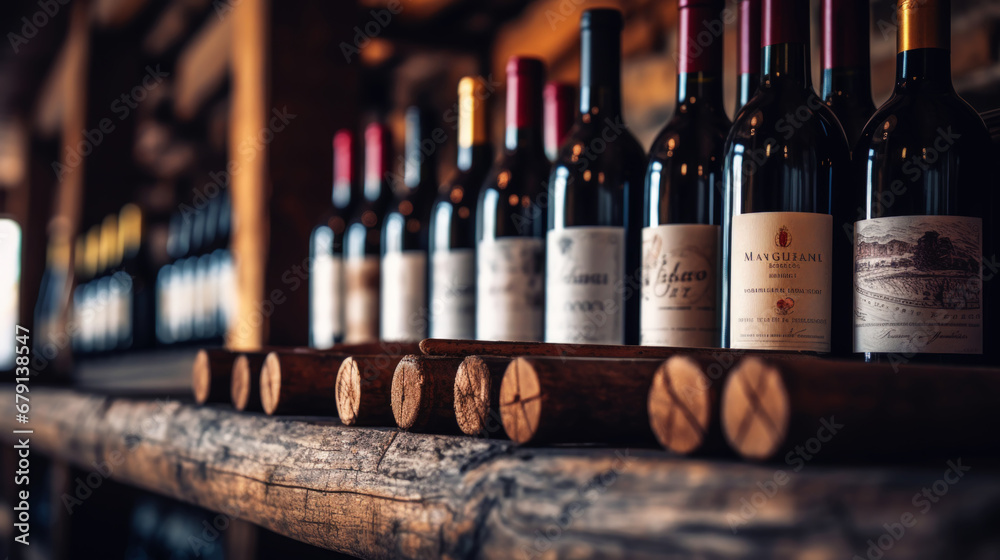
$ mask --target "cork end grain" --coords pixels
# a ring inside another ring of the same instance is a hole
[[[343,361],[338,369],[335,390],[335,398],[338,415],[342,423],[346,425],[353,425],[357,422],[359,413],[361,390],[361,379],[357,359],[349,357]]]
[[[249,359],[246,355],[240,355],[234,361],[232,370],[231,391],[232,402],[235,408],[241,411],[246,410],[249,403],[251,390],[251,375]]]
[[[211,384],[211,367],[208,352],[203,349],[198,352],[192,366],[192,389],[196,403],[203,404],[208,400],[210,394]]]
[[[790,417],[790,402],[787,390],[779,372],[773,367],[756,358],[747,358],[734,368],[723,390],[722,403],[722,425],[725,436],[732,448],[745,458],[763,460],[771,458],[780,450],[788,432]]]
[[[281,365],[280,358],[277,353],[271,352],[266,357],[261,371],[260,384],[260,394],[261,402],[264,412],[269,415],[274,415],[277,411],[280,400],[281,386]]]
[[[460,430],[467,435],[479,435],[486,432],[486,418],[490,411],[490,397],[492,390],[492,378],[490,370],[485,361],[479,356],[468,356],[462,362],[457,370],[454,389],[454,400],[456,417]]]
[[[422,402],[425,396],[424,391],[427,380],[422,362],[415,356],[406,356],[399,363],[394,372],[391,389],[391,406],[394,418],[398,426],[405,430],[413,429],[421,422]]]
[[[712,414],[711,381],[696,361],[688,357],[675,356],[663,363],[656,371],[649,394],[648,407],[651,428],[660,444],[667,449],[680,454],[690,454],[698,450],[705,442]]]
[[[504,429],[510,439],[521,444],[530,443],[537,434],[539,429],[542,409],[542,395],[538,374],[528,360],[517,357],[506,369],[500,389],[500,414]]]

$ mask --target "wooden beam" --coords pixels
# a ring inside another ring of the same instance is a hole
[[[261,348],[266,338],[269,315],[259,307],[265,300],[265,274],[269,244],[269,216],[270,182],[268,174],[268,150],[239,150],[240,146],[253,141],[267,127],[269,87],[269,65],[270,37],[268,16],[271,0],[240,0],[228,17],[234,18],[232,37],[232,72],[233,86],[230,124],[229,165],[232,176],[233,231],[231,245],[236,268],[236,319],[226,335],[227,347],[251,350]]]
[[[573,448],[520,450],[508,442],[345,427],[334,421],[291,420],[234,412],[226,407],[198,407],[179,403],[116,399],[48,388],[32,393],[31,451],[49,454],[90,470],[100,464],[115,480],[244,519],[295,539],[362,558],[620,558],[651,559],[665,556],[727,558],[770,557],[821,549],[825,558],[865,557],[869,543],[891,540],[893,557],[967,556],[993,549],[1000,501],[1000,471],[990,465],[955,459],[917,468],[803,466],[796,472],[797,463],[762,465],[682,459],[657,450]],[[885,525],[899,524],[904,513],[919,521],[905,527],[905,539],[887,536]],[[0,434],[9,439],[18,425],[11,414],[0,416]],[[0,401],[13,402],[13,390],[0,390]],[[920,492],[936,490],[935,501],[924,500]],[[951,465],[971,468],[968,472],[953,473]]]
[[[229,71],[232,51],[230,47],[233,37],[233,17],[213,18],[209,19],[178,58],[175,106],[177,115],[182,119],[188,120],[193,118],[205,102],[223,83]]]

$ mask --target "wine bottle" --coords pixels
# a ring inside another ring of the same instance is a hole
[[[120,309],[119,287],[117,281],[114,277],[119,265],[117,222],[117,215],[110,214],[105,217],[101,224],[100,241],[100,279],[98,285],[99,326],[98,347],[99,351],[107,352],[116,349],[119,337]]]
[[[85,250],[86,282],[83,286],[83,309],[81,325],[82,331],[82,351],[85,355],[98,351],[99,317],[99,312],[97,299],[100,268],[100,226],[95,224],[88,229],[85,240]]]
[[[206,286],[206,267],[203,260],[206,236],[206,213],[204,207],[192,212],[184,214],[184,220],[190,224],[190,249],[184,265],[191,302],[190,329],[190,340],[201,340],[205,338],[207,333],[207,326],[206,321],[207,315]]]
[[[74,245],[73,259],[74,265],[74,285],[72,297],[72,308],[71,315],[67,324],[67,332],[72,342],[72,348],[74,355],[80,355],[85,352],[84,347],[85,337],[86,285],[90,278],[86,260],[86,235],[82,234],[77,236]]]
[[[483,340],[541,341],[543,336],[544,300],[544,242],[546,215],[539,199],[544,196],[550,164],[545,155],[542,128],[542,91],[545,69],[541,60],[527,57],[510,57],[506,67],[506,95],[504,148],[483,184],[478,196],[476,217],[477,261],[476,338]]]
[[[476,194],[491,166],[493,149],[488,140],[487,127],[487,92],[481,78],[463,77],[458,84],[458,152],[457,171],[440,189],[431,214],[430,245],[431,256],[430,293],[430,334],[431,338],[471,339],[475,337],[476,290],[475,285],[475,214]]]
[[[694,41],[705,31],[705,22],[719,21],[724,0],[681,0],[679,7],[680,26],[676,108],[672,118],[654,140],[646,173],[644,224],[642,246],[643,264],[640,344],[691,347],[716,347],[720,344],[718,295],[720,284],[723,171],[723,151],[731,123],[724,109],[722,79],[723,57],[721,36],[704,47]]]
[[[378,341],[380,332],[379,325],[380,250],[383,219],[392,195],[388,173],[388,131],[383,124],[370,123],[365,130],[365,166],[362,197],[354,209],[345,234],[344,252],[345,300],[345,343]]]
[[[19,322],[18,297],[21,291],[20,263],[22,262],[22,229],[20,223],[11,216],[0,213],[0,272],[0,293],[6,294],[0,301],[0,332],[4,332],[6,340],[0,341],[0,371],[14,372],[20,377],[25,370],[15,369],[25,367],[23,356],[18,350],[19,342],[18,336],[25,336],[24,332],[18,329]],[[4,196],[4,192],[0,196],[0,212],[4,211]]]
[[[854,154],[856,176],[861,179],[863,216],[854,227],[854,352],[863,353],[869,361],[899,362],[913,360],[976,361],[984,351],[984,342],[996,344],[996,298],[983,280],[984,256],[995,259],[997,182],[989,167],[993,161],[989,134],[980,116],[953,90],[950,60],[950,3],[946,0],[925,0],[921,2],[899,2],[895,91],[866,125]]]
[[[757,93],[738,115],[725,144],[725,172],[724,227],[723,342],[734,349],[830,352],[833,339],[832,306],[837,297],[831,289],[848,291],[830,279],[835,267],[831,197],[844,195],[839,187],[845,179],[850,156],[845,136],[834,115],[813,90],[809,71],[809,3],[798,0],[763,0],[762,79]],[[850,337],[837,332],[840,344]]]
[[[422,147],[425,140],[432,143],[432,128],[428,116],[420,107],[410,106],[405,113],[405,133],[402,189],[395,187],[396,194],[386,215],[383,229],[381,275],[381,340],[416,342],[426,337],[428,328],[427,287],[429,230],[430,212],[438,187],[434,149],[425,152]]]
[[[202,302],[201,320],[202,328],[200,338],[205,345],[222,343],[218,323],[219,289],[217,284],[219,276],[216,258],[213,253],[215,249],[219,214],[219,201],[216,196],[208,200],[206,205],[197,212],[204,214],[203,230],[200,253],[197,259],[198,288]]]
[[[34,324],[33,353],[48,361],[54,360],[60,352],[62,343],[61,318],[63,302],[69,276],[70,253],[69,238],[65,233],[65,228],[58,226],[49,226],[49,242],[46,252],[46,264],[41,281],[34,311]]]
[[[646,162],[643,150],[624,124],[621,111],[620,74],[622,15],[617,9],[590,9],[581,16],[581,62],[580,113],[553,166],[549,183],[549,219],[546,243],[546,291],[545,338],[548,343],[638,344],[641,226],[642,222],[643,172]]]
[[[761,0],[739,0],[738,48],[738,55],[737,96],[734,114],[734,118],[756,92],[760,82],[761,46]]]
[[[121,300],[121,321],[123,326],[120,331],[119,347],[126,349],[145,349],[152,345],[155,331],[154,314],[154,301],[149,268],[149,250],[146,232],[146,221],[142,211],[136,204],[126,204],[119,212],[119,233],[122,258],[117,283]]]
[[[235,292],[236,280],[234,264],[230,247],[232,228],[232,203],[230,193],[225,190],[218,196],[219,206],[219,215],[217,225],[217,239],[214,252],[218,263],[218,274],[216,281],[218,308],[217,320],[220,333],[225,338],[231,325],[235,324],[236,310],[236,303]]]
[[[850,146],[854,146],[867,122],[875,111],[871,93],[870,56],[870,6],[868,0],[822,0],[822,61],[823,67],[820,96],[833,111],[844,130]]]
[[[576,89],[573,85],[559,82],[548,82],[543,90],[544,104],[544,130],[545,152],[549,160],[554,162],[558,154],[559,149],[565,140],[575,120]]]
[[[355,174],[353,135],[349,130],[343,129],[336,132],[333,139],[333,170],[332,209],[312,232],[310,247],[311,266],[310,280],[310,347],[324,349],[344,340],[344,329],[343,243],[352,199]]]

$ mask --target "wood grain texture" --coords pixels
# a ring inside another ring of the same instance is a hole
[[[724,380],[724,374],[714,379],[710,373],[711,363],[689,356],[675,356],[663,362],[657,370],[650,388],[647,403],[651,429],[662,446],[676,453],[685,455],[697,453],[719,453],[727,450],[722,431],[719,411],[721,390]]]
[[[456,373],[454,388],[454,403],[456,419],[460,430],[467,435],[487,437],[503,437],[503,432],[500,417],[500,386],[507,367],[511,362],[510,358],[483,356],[468,356],[461,363]]]
[[[335,388],[337,373],[346,356],[335,354],[318,353],[272,352],[267,354],[260,375],[260,388],[259,393],[263,411],[270,415],[308,415],[331,416],[336,415]]]
[[[192,389],[196,403],[202,404],[208,402],[218,403],[231,401],[231,380],[233,363],[237,354],[224,349],[202,349],[197,353],[192,368]]]
[[[363,357],[349,357],[343,361],[337,373],[335,398],[339,418],[346,425],[373,426],[390,426],[395,423],[391,403],[391,393],[394,373],[402,357],[386,354]]]
[[[662,361],[585,358],[522,357],[512,361],[506,369],[500,389],[500,414],[505,433],[514,441],[520,443],[590,443],[625,442],[649,444],[654,442],[646,405],[653,376]]]
[[[227,407],[109,398],[41,388],[32,394],[31,450],[64,459],[84,469],[107,464],[112,479],[223,513],[236,512],[239,517],[300,541],[367,559],[412,558],[490,559],[613,558],[644,560],[668,557],[723,559],[802,557],[823,559],[865,557],[869,540],[887,539],[884,524],[898,523],[903,513],[913,513],[919,521],[893,542],[891,558],[994,558],[1000,544],[995,530],[1000,518],[1000,472],[988,465],[963,461],[972,468],[926,511],[911,503],[915,495],[942,478],[949,466],[944,460],[925,467],[819,467],[808,464],[797,472],[790,467],[675,458],[660,450],[515,448],[510,442],[345,427],[335,421],[312,421],[233,412]],[[0,433],[10,441],[12,429],[21,428],[12,415],[0,415]],[[773,481],[780,471],[788,478],[769,499],[758,486]],[[13,403],[13,390],[3,388],[0,400]]]
[[[391,403],[393,415],[398,426],[405,430],[426,433],[459,433],[454,406],[454,388],[457,371],[462,359],[449,357],[431,357],[416,355],[407,355],[399,362],[393,376],[391,392]]]
[[[750,356],[735,367],[725,383],[722,396],[722,423],[727,442],[744,457],[759,460],[801,455],[798,450],[804,446],[813,450],[809,455],[824,461],[889,459],[904,460],[959,456],[1000,456],[1000,408],[996,407],[1000,388],[1000,373],[995,369],[961,367],[870,364],[824,360],[770,360]]]
[[[236,410],[258,412],[263,410],[260,393],[260,379],[263,366],[267,353],[260,352],[240,353],[233,362],[231,381],[231,401]]]

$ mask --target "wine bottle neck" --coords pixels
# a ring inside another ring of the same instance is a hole
[[[926,90],[945,92],[950,92],[954,91],[951,74],[950,50],[938,48],[920,48],[901,52],[897,56],[896,90],[918,86]]]
[[[821,98],[826,99],[832,96],[840,95],[858,99],[871,99],[871,86],[870,69],[866,67],[839,67],[824,69],[821,81]]]
[[[581,114],[599,114],[612,118],[621,114],[621,29],[612,25],[604,24],[581,29],[581,62],[580,107]]]
[[[779,82],[790,82],[798,84],[804,89],[812,89],[810,62],[806,45],[799,43],[771,44],[763,48],[762,63],[762,83],[772,86]]]
[[[524,147],[543,149],[542,112],[542,86],[544,67],[540,61],[533,59],[512,59],[508,66],[507,78],[508,86],[506,109],[505,146],[509,151]]]
[[[332,200],[334,207],[342,209],[349,205],[352,195],[352,186],[354,179],[354,159],[353,138],[350,132],[342,129],[335,134],[333,142],[333,179]]]
[[[759,73],[739,73],[737,80],[737,96],[736,113],[751,99],[758,89],[760,81],[760,77]]]
[[[485,101],[487,94],[481,81],[471,77],[465,77],[460,80],[458,89],[459,105],[457,168],[463,171],[470,169],[483,151],[487,140],[487,130],[486,126],[487,116]]]
[[[694,103],[708,105],[721,108],[723,104],[723,90],[721,73],[711,72],[680,73],[677,78],[677,104],[689,104]]]

